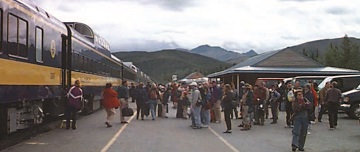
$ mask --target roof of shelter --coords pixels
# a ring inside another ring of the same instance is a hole
[[[230,69],[242,67],[246,66],[257,67],[324,67],[324,66],[317,62],[309,58],[298,52],[294,51],[290,49],[282,49],[284,50],[280,50],[268,52],[263,53],[248,59],[230,68]]]
[[[280,73],[303,74],[309,74],[309,75],[313,74],[317,75],[321,74],[328,75],[354,74],[359,74],[360,72],[358,70],[354,70],[332,67],[326,67],[319,63],[305,56],[298,52],[294,51],[290,49],[284,49],[282,50],[268,52],[255,56],[228,69],[208,75],[207,77],[216,77],[228,74],[237,73]]]

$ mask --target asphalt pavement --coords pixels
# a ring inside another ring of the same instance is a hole
[[[291,138],[292,140],[291,128],[284,128],[285,122],[285,113],[280,111],[280,119],[277,124],[270,124],[271,119],[267,119],[264,126],[253,126],[250,131],[242,131],[236,126],[241,123],[241,119],[232,120],[233,129],[231,134],[227,134],[221,133],[226,130],[224,121],[218,124],[212,123],[209,128],[195,129],[190,128],[190,119],[181,119],[175,118],[175,110],[169,109],[168,118],[157,118],[153,120],[149,117],[144,120],[136,120],[135,115],[127,118],[129,124],[120,124],[119,115],[118,110],[112,128],[106,128],[105,121],[106,114],[104,110],[80,118],[76,130],[68,130],[57,128],[53,130],[22,142],[2,151],[15,152],[43,152],[47,151],[56,152],[106,152],[180,152],[197,151],[220,152],[286,152],[291,151]],[[339,114],[339,121],[337,129],[330,131],[328,126],[327,115],[324,115],[323,122],[313,124],[310,131],[311,134],[307,136],[305,147],[305,151],[316,152],[360,152],[360,126],[357,120],[350,119],[344,114]],[[135,110],[135,104],[131,102],[130,106]]]

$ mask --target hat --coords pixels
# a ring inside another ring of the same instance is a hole
[[[248,83],[247,82],[244,86],[245,86],[245,88],[253,89],[252,88],[252,86]]]
[[[196,82],[192,82],[191,84],[190,82],[190,86],[197,86],[197,83]]]

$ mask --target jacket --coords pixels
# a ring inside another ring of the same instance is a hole
[[[226,92],[222,100],[223,105],[225,109],[232,109],[234,108],[234,104],[233,106],[232,101],[234,97],[234,93],[230,91],[228,92]]]
[[[66,96],[68,97],[68,101],[67,106],[78,108],[78,109],[81,108],[83,96],[83,92],[81,88],[79,87],[74,86],[70,88]]]
[[[107,88],[103,90],[103,101],[102,105],[103,103],[104,108],[112,108],[119,107],[120,105],[120,103],[117,97],[118,93],[114,90],[110,88]]]

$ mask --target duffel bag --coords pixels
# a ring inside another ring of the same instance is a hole
[[[128,107],[126,107],[122,109],[122,116],[127,117],[132,116],[134,113],[132,109]]]

